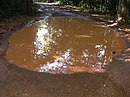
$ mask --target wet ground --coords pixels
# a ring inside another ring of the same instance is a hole
[[[105,69],[103,69],[112,59],[112,57],[116,56],[120,51],[126,47],[125,41],[117,34],[108,29],[97,24],[91,21],[80,18],[68,17],[62,16],[58,16],[60,17],[51,17],[37,22],[30,26],[25,27],[20,30],[19,30],[12,35],[9,40],[9,46],[8,50],[6,54],[6,58],[13,64],[17,64],[22,67],[33,70],[41,72],[59,73],[63,73],[68,74],[78,72],[105,72]]]
[[[129,56],[130,51],[129,46],[129,35],[127,34],[118,33],[120,37],[121,35],[125,40],[128,45],[128,48],[124,49],[121,53],[114,57],[112,62],[110,64],[109,69],[107,72],[101,73],[90,73],[84,72],[80,73],[68,74],[52,74],[40,72],[36,72],[22,68],[12,63],[12,64],[7,61],[4,56],[5,56],[7,50],[9,45],[8,44],[9,36],[15,31],[10,31],[0,34],[0,56],[1,54],[0,61],[0,97],[129,97],[130,87],[130,78],[129,73],[130,75]],[[55,10],[50,10],[50,9],[54,7],[49,8],[49,10],[43,10],[47,7],[51,7],[46,5],[40,7],[43,14],[40,18],[41,19],[45,19],[46,17],[55,16],[66,16],[87,18],[84,16],[80,16],[79,14],[71,13],[63,11]],[[37,20],[40,20],[37,18],[27,24],[30,25]],[[54,57],[57,58],[57,56]]]

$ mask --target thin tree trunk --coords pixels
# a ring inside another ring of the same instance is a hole
[[[117,14],[117,23],[120,24],[124,24],[128,22],[129,14],[129,6],[130,2],[129,4],[130,1],[128,0],[119,0],[119,2]]]
[[[20,0],[19,12],[22,14],[32,14],[32,0]]]

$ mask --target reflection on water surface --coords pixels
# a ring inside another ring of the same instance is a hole
[[[16,64],[22,67],[40,72],[59,73],[64,73],[68,74],[76,72],[104,72],[105,70],[103,69],[106,64],[111,61],[112,57],[117,54],[126,46],[123,40],[118,35],[106,28],[100,26],[93,22],[87,20],[76,18],[56,17],[52,17],[54,18],[51,18],[39,21],[31,26],[29,27],[25,27],[12,35],[9,40],[10,44],[9,48],[7,52],[6,57],[11,63]]]

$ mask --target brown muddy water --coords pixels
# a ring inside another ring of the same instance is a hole
[[[105,72],[105,66],[109,64],[110,61],[111,63],[112,57],[113,57],[120,53],[120,51],[126,47],[125,41],[117,34],[108,29],[88,20],[78,18],[60,17],[52,17],[47,19],[41,20],[35,23],[30,26],[27,26],[16,32],[10,37],[9,42],[10,43],[9,48],[6,54],[6,58],[8,59],[10,63],[16,64],[21,67],[40,72],[46,72],[55,74],[58,73],[62,73],[69,74],[79,72],[87,72],[91,73],[96,72]]]

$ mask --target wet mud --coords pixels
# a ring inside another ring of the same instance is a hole
[[[105,72],[105,69],[102,69],[106,66],[106,64],[107,66],[114,56],[120,53],[120,51],[126,47],[125,41],[117,34],[108,29],[97,24],[91,21],[83,19],[70,17],[61,16],[59,17],[51,17],[37,22],[28,27],[25,27],[20,30],[19,30],[12,35],[9,40],[9,47],[6,54],[6,58],[8,59],[10,63],[17,64],[22,67],[36,71],[40,72],[59,73],[63,73],[68,74],[78,72],[88,72],[92,73],[97,72]]]
[[[117,53],[119,55],[113,55],[115,56],[110,64],[110,66],[109,71],[101,73],[97,72],[94,73],[84,72],[69,74],[53,74],[42,72],[37,72],[23,68],[20,67],[15,64],[8,61],[5,57],[7,51],[9,47],[8,42],[9,42],[9,38],[15,34],[14,32],[18,33],[15,30],[7,32],[4,34],[0,35],[0,87],[0,97],[129,97],[130,92],[130,88],[129,84],[130,80],[129,75],[130,74],[129,69],[129,49],[124,49],[121,53],[116,52],[117,49],[111,52],[113,54]],[[51,11],[43,10],[44,11],[41,18],[40,19],[45,19],[46,17],[55,16],[62,16],[66,13],[63,11],[64,12],[54,11],[56,10]],[[123,36],[126,40],[129,48],[129,41],[128,39],[129,35],[126,35],[118,33],[119,36]],[[74,13],[68,13],[64,16],[73,16],[80,17]],[[28,23],[30,25],[36,21],[40,20],[37,17],[36,19]],[[76,36],[76,38],[86,38],[86,36],[84,35],[79,35],[81,36]],[[54,55],[53,58],[58,58],[62,56],[60,56]],[[45,8],[51,6],[49,5],[45,5],[44,4]],[[81,17],[85,19],[85,16]],[[122,50],[122,45],[121,48]],[[119,51],[120,52],[120,48]]]

